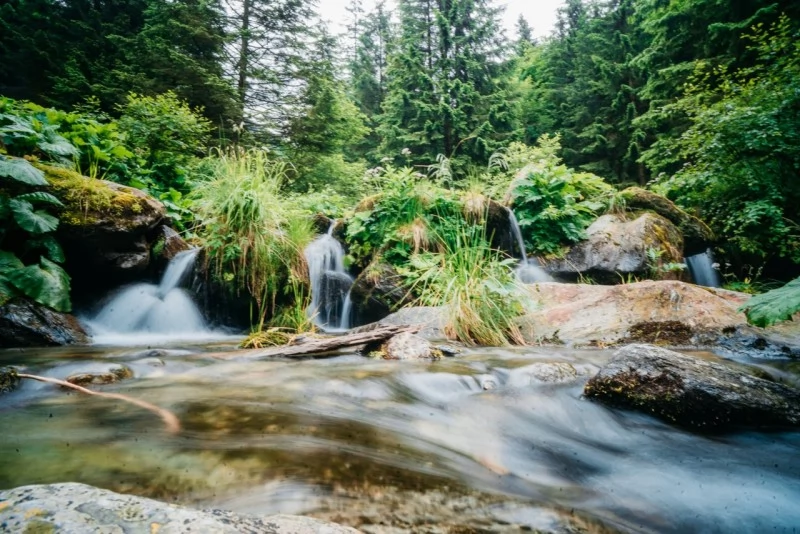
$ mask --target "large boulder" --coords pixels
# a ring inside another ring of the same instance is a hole
[[[305,517],[284,515],[268,516],[245,516],[219,510],[198,510],[134,496],[124,495],[82,484],[64,483],[60,484],[26,486],[0,492],[0,523],[6,532],[57,532],[63,534],[81,534],[87,532],[155,532],[170,533],[185,532],[227,534],[253,533],[268,534],[358,534],[358,530]]]
[[[741,327],[746,327],[746,317],[736,309],[750,296],[729,291],[711,289],[676,281],[648,281],[614,286],[575,284],[542,283],[531,285],[528,289],[537,308],[520,319],[521,330],[526,341],[533,344],[558,342],[586,346],[602,346],[631,341],[635,341],[676,345],[704,345],[716,343],[720,337]]]
[[[624,201],[627,209],[634,210],[645,210],[654,212],[672,222],[682,233],[684,241],[684,256],[689,256],[702,253],[714,243],[715,237],[713,232],[706,224],[696,217],[682,210],[671,201],[665,197],[638,187],[632,187],[621,191],[620,196]]]
[[[57,232],[57,237],[65,251],[66,261],[65,268],[72,278],[72,284],[76,295],[96,295],[121,284],[138,279],[147,271],[151,259],[150,248],[157,235],[157,229],[165,219],[166,211],[162,203],[140,190],[103,180],[87,178],[67,169],[39,165],[51,186],[51,191],[65,204],[59,215],[60,222]]]
[[[572,246],[565,257],[542,262],[544,270],[558,278],[575,280],[580,275],[587,275],[602,283],[618,283],[628,275],[643,276],[657,275],[662,278],[668,274],[660,270],[659,265],[682,262],[684,244],[680,231],[667,219],[654,213],[643,213],[633,220],[627,220],[621,216],[609,214],[602,216],[590,225],[586,233],[586,239]]]
[[[352,286],[351,293],[351,298],[354,308],[358,314],[359,322],[364,323],[380,320],[388,315],[393,310],[408,303],[409,299],[408,289],[404,286],[402,278],[394,267],[386,263],[379,262],[372,264],[359,274]]]
[[[640,410],[681,426],[712,429],[726,429],[742,427],[797,427],[800,423],[800,391],[750,375],[745,371],[650,345],[630,345],[619,350],[608,364],[585,385],[585,396],[613,405]]]
[[[89,339],[85,331],[77,319],[69,314],[58,312],[39,304],[24,298],[17,298],[0,307],[0,348],[39,346],[57,346],[88,343]]]

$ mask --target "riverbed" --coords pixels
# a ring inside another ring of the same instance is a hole
[[[455,357],[433,362],[389,362],[347,353],[331,358],[294,361],[219,361],[211,354],[231,350],[230,340],[215,344],[139,348],[100,347],[0,351],[0,364],[24,367],[26,372],[61,378],[77,372],[103,371],[112,362],[131,367],[134,379],[95,388],[143,399],[174,412],[183,426],[178,434],[167,433],[157,415],[123,403],[75,394],[47,384],[25,381],[17,391],[0,397],[0,490],[27,484],[71,481],[192,506],[225,508],[240,513],[283,513],[306,514],[355,526],[367,532],[617,532],[794,532],[800,520],[800,432],[741,433],[703,436],[669,426],[643,414],[613,410],[581,398],[582,386],[614,352],[555,348],[470,349]],[[771,364],[780,375],[781,362]]]

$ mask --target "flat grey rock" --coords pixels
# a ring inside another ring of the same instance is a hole
[[[78,483],[26,486],[0,492],[0,532],[12,534],[18,533],[101,534],[167,534],[188,533],[215,534],[358,534],[358,530],[305,517],[284,515],[258,517],[243,516],[220,510],[197,510],[140,497],[124,495]]]

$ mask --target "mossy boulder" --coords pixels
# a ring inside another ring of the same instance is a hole
[[[587,230],[586,239],[572,246],[563,258],[542,261],[544,270],[559,278],[573,281],[581,275],[587,275],[597,282],[604,283],[618,283],[630,275],[641,277],[657,277],[661,279],[667,279],[678,275],[660,269],[663,265],[682,262],[684,243],[681,233],[673,223],[658,214],[646,212],[631,220],[618,215],[604,215],[597,219]]]
[[[11,392],[17,387],[20,381],[20,377],[19,377],[16,369],[12,367],[0,367],[0,394]]]
[[[64,249],[67,261],[65,267],[72,278],[74,294],[95,296],[121,284],[140,278],[146,272],[151,260],[150,251],[151,245],[157,236],[157,229],[166,218],[166,211],[162,203],[142,191],[108,181],[88,178],[67,169],[43,165],[36,166],[44,172],[52,193],[58,197],[64,205],[58,214],[60,221],[56,236]]]
[[[709,246],[715,242],[715,236],[712,230],[702,221],[696,217],[684,211],[667,198],[647,190],[637,187],[632,187],[624,190],[620,193],[621,198],[625,200],[626,207],[631,210],[640,210],[651,211],[672,222],[681,232],[684,242],[683,256],[689,256],[705,252]]]
[[[681,426],[704,429],[719,430],[737,429],[743,427],[797,427],[800,423],[800,391],[754,376],[746,371],[723,364],[685,355],[650,345],[629,345],[619,350],[608,364],[585,385],[584,396],[612,405],[639,410]]]
[[[394,267],[386,263],[380,262],[375,262],[362,271],[353,283],[351,290],[351,299],[360,323],[366,323],[379,320],[387,316],[392,311],[410,302],[407,288],[403,285],[403,279]]]

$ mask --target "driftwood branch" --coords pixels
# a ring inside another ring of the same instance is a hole
[[[340,349],[384,341],[398,334],[406,332],[416,333],[423,327],[419,325],[412,326],[404,325],[385,325],[366,331],[360,331],[342,335],[322,338],[309,337],[300,339],[291,344],[263,349],[250,349],[227,353],[209,355],[218,359],[261,359],[285,357],[290,358],[329,353]]]
[[[65,381],[53,378],[21,373],[17,373],[18,378],[25,378],[47,383],[49,383],[76,390],[84,394],[119,400],[130,403],[150,411],[158,415],[164,422],[169,433],[176,433],[180,431],[180,423],[178,419],[172,412],[141,400],[116,393],[110,393],[94,391]]]

